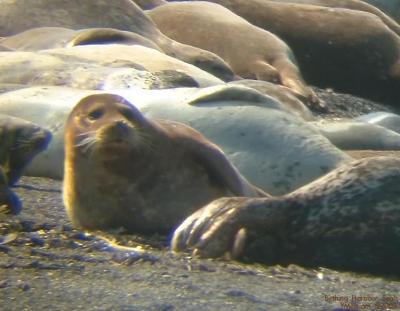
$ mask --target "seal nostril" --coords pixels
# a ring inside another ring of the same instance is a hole
[[[117,135],[120,136],[120,135],[124,135],[128,133],[130,129],[129,125],[125,122],[121,120],[122,121],[116,121],[111,128],[112,132]]]

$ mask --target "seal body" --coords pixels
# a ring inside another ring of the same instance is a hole
[[[227,157],[250,182],[272,194],[278,195],[287,193],[319,177],[344,162],[349,161],[350,157],[335,147],[312,126],[300,119],[285,112],[285,108],[278,102],[251,89],[233,85],[222,85],[209,88],[177,88],[161,90],[144,90],[140,89],[118,90],[119,94],[135,104],[149,119],[166,119],[184,123],[199,131],[223,150]],[[25,171],[31,176],[44,176],[59,179],[63,178],[64,148],[64,126],[69,114],[80,99],[100,91],[81,90],[63,87],[34,87],[8,92],[0,95],[0,113],[21,117],[51,130],[53,138],[47,150],[37,156]]]
[[[85,28],[112,28],[132,32],[150,40],[168,55],[175,57],[185,62],[193,64],[227,81],[234,79],[231,68],[218,56],[210,52],[191,46],[179,43],[163,35],[141,9],[131,0],[116,0],[112,2],[106,2],[99,0],[94,0],[86,3],[76,0],[65,1],[61,0],[27,0],[23,2],[16,1],[0,0],[0,5],[2,9],[0,13],[0,36],[8,36],[37,27],[63,27],[77,30]]]
[[[246,1],[234,0],[210,0],[224,6],[254,25],[273,33],[286,42],[294,52],[303,76],[308,83],[323,88],[333,88],[341,92],[352,94],[396,105],[400,97],[399,87],[400,79],[400,38],[379,16],[370,12],[333,6],[332,1],[321,1],[322,5],[315,5],[287,2],[305,2],[303,1],[275,1],[253,0]],[[333,7],[326,7],[330,3]]]
[[[171,3],[157,7],[149,11],[148,14],[164,34],[179,42],[195,46],[213,52],[225,60],[232,68],[236,74],[245,78],[262,80],[281,83],[311,101],[317,101],[315,94],[305,83],[297,66],[295,58],[289,46],[279,38],[273,34],[249,23],[244,19],[220,5],[201,1],[181,2]]]
[[[109,94],[95,94],[82,99],[70,114],[66,125],[65,144],[64,202],[69,216],[75,226],[89,230],[123,228],[129,231],[140,232],[168,232],[193,211],[216,198],[223,196],[256,196],[264,193],[249,184],[227,160],[219,148],[208,141],[199,133],[191,128],[179,123],[165,120],[148,120],[133,106],[120,96]]]
[[[174,250],[191,249],[200,255],[208,257],[220,256],[227,252],[237,255],[239,250],[248,259],[274,264],[286,264],[295,263],[311,266],[322,266],[373,273],[385,273],[400,276],[398,261],[400,254],[400,182],[400,160],[396,157],[369,157],[346,164],[315,181],[291,193],[281,197],[259,198],[221,198],[211,203],[188,218],[183,223],[175,232],[172,244]]]

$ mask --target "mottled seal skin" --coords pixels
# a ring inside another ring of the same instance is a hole
[[[400,159],[393,157],[372,157],[354,161],[335,170],[323,177],[285,196],[265,198],[221,198],[204,207],[185,220],[175,232],[172,242],[172,249],[177,250],[192,249],[198,255],[209,257],[220,257],[226,252],[236,256],[243,255],[249,259],[274,264],[283,264],[298,263],[309,266],[324,266],[355,271],[374,273],[382,273],[400,276],[400,268],[398,264],[400,253]]]
[[[262,191],[250,185],[229,162],[219,148],[207,140],[197,131],[180,123],[164,120],[148,120],[132,105],[120,96],[111,94],[95,94],[82,99],[71,112],[66,124],[65,145],[64,201],[68,215],[74,225],[87,230],[122,228],[130,232],[163,233],[171,231],[187,216],[201,206],[219,197],[226,196],[252,196],[265,195]]]
[[[385,24],[381,18],[374,14],[368,12],[344,8],[260,0],[211,0],[223,5],[249,22],[263,29],[270,31],[286,42],[294,52],[304,79],[310,84],[323,88],[329,87],[341,92],[368,98],[396,106],[400,98],[400,37]]]
[[[48,130],[44,129],[33,123],[14,117],[4,115],[0,115],[0,164],[7,180],[8,185],[13,185],[21,177],[23,170],[37,154],[46,149],[47,146],[51,138],[51,134]]]
[[[295,57],[287,44],[275,35],[251,24],[239,16],[220,5],[201,1],[193,2],[176,2],[160,6],[147,12],[148,16],[153,20],[162,32],[174,40],[210,51],[218,55],[230,65],[236,74],[244,78],[262,80],[281,83],[314,103],[318,102],[317,97],[304,81],[297,66]]]

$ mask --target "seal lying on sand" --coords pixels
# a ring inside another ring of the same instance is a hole
[[[273,34],[249,23],[244,19],[220,5],[201,1],[187,2],[171,3],[157,7],[147,13],[164,34],[177,41],[211,51],[218,55],[230,65],[236,74],[245,78],[262,80],[281,83],[316,104],[318,100],[315,94],[305,83],[297,66],[294,55],[286,43]]]
[[[175,227],[187,216],[203,205],[221,196],[254,196],[265,195],[262,191],[249,184],[230,163],[219,148],[204,138],[200,133],[189,127],[173,121],[146,119],[134,106],[118,95],[106,94],[95,94],[83,98],[72,111],[67,121],[65,133],[65,146],[64,201],[68,215],[75,226],[88,230],[124,228],[129,231],[140,232],[168,232]]]
[[[397,261],[400,255],[400,159],[393,157],[372,157],[351,162],[329,173],[325,176],[285,196],[265,198],[221,198],[200,209],[187,219],[175,232],[172,242],[172,249],[177,250],[193,249],[196,254],[207,257],[218,257],[227,252],[236,256],[243,254],[250,259],[274,264],[278,263],[282,264],[297,263],[313,266],[323,266],[375,273],[388,273],[400,275],[400,268]]]
[[[349,156],[335,147],[313,127],[296,116],[290,115],[280,103],[253,90],[242,86],[221,84],[217,86],[205,88],[178,88],[162,90],[152,90],[132,89],[107,91],[119,94],[135,104],[147,118],[174,120],[188,125],[199,131],[222,149],[228,158],[251,183],[275,195],[288,193],[328,172],[344,162],[351,160]],[[30,176],[44,176],[59,179],[63,177],[64,149],[64,125],[69,114],[78,101],[84,97],[99,92],[61,87],[44,86],[27,88],[0,94],[0,113],[17,116],[52,130],[53,138],[47,150],[34,159],[27,169]]]

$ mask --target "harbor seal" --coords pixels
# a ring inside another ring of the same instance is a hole
[[[193,65],[184,62],[153,49],[138,45],[106,44],[108,45],[83,45],[66,48],[60,48],[30,52],[3,52],[0,61],[0,82],[7,83],[38,85],[62,85],[86,89],[106,89],[116,84],[142,88],[167,88],[183,86],[205,86],[222,84],[223,81]]]
[[[269,81],[283,84],[310,101],[317,106],[319,100],[303,79],[292,51],[286,43],[273,34],[249,23],[244,19],[218,4],[200,1],[194,2],[176,2],[163,5],[147,11],[148,16],[152,19],[163,33],[174,40],[210,51],[218,55],[230,65],[236,74],[244,78]]]
[[[265,194],[245,180],[217,146],[210,142],[194,129],[174,121],[148,119],[135,107],[120,96],[112,94],[93,94],[84,98],[75,106],[67,120],[65,134],[65,168],[63,188],[63,196],[68,216],[76,227],[90,230],[123,228],[128,231],[139,232],[168,233],[193,211],[216,198],[223,196],[259,196]]]
[[[296,263],[314,267],[321,266],[373,273],[384,273],[400,276],[398,261],[400,254],[400,159],[396,157],[371,157],[351,162],[342,166],[317,180],[285,196],[265,198],[221,198],[204,207],[185,220],[175,232],[172,242],[172,248],[176,251],[191,249],[197,254],[204,257],[220,257],[226,252],[237,256],[244,255],[250,259],[273,264],[285,264]]]
[[[270,31],[286,42],[294,52],[304,79],[310,84],[323,88],[332,88],[338,91],[387,103],[396,106],[400,98],[400,37],[385,24],[377,15],[367,12],[343,8],[271,1],[259,0],[211,0],[223,5],[249,22],[263,29]]]
[[[314,128],[300,118],[286,112],[284,107],[278,102],[256,91],[242,86],[224,85],[204,88],[179,88],[160,90],[129,89],[111,91],[126,98],[137,106],[146,117],[178,121],[193,127],[215,143],[222,149],[228,158],[251,183],[275,195],[287,193],[317,178],[351,158],[333,145]],[[81,98],[100,91],[82,90],[64,87],[45,86],[27,88],[0,94],[0,113],[21,117],[51,130],[53,138],[47,150],[36,157],[26,171],[31,176],[42,176],[61,179],[63,175],[64,149],[64,124],[71,110]]]
[[[83,3],[78,0],[34,0],[16,1],[0,0],[0,36],[10,36],[35,27],[63,27],[77,30],[85,28],[111,28],[133,32],[152,41],[168,55],[194,65],[226,81],[230,81],[234,79],[233,71],[221,58],[211,52],[177,42],[162,34],[154,24],[134,2],[129,0],[117,0],[110,2],[95,0]]]
[[[18,118],[5,115],[0,115],[0,165],[5,176],[8,185],[14,185],[21,176],[24,169],[36,155],[46,148],[51,138],[51,133],[47,130],[35,124]]]

